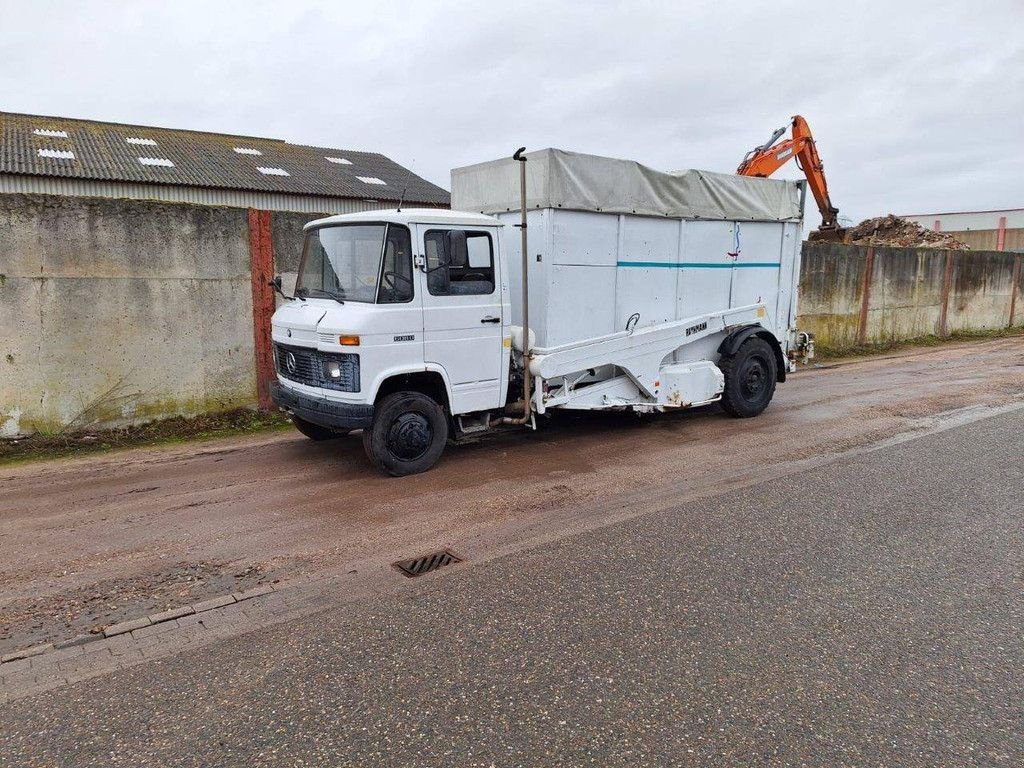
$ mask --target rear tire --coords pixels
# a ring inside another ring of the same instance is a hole
[[[383,398],[376,406],[372,425],[362,432],[363,445],[369,459],[381,470],[393,476],[403,476],[425,472],[436,464],[444,450],[449,433],[448,422],[443,407],[428,396],[419,392],[407,391],[393,393]]]
[[[326,427],[309,422],[297,416],[293,415],[291,420],[297,430],[308,438],[317,442],[335,439],[341,437],[339,433]]]
[[[772,400],[776,385],[778,372],[775,354],[768,342],[760,337],[752,336],[743,343],[734,355],[722,357],[718,364],[725,377],[725,383],[721,401],[722,408],[730,415],[737,418],[748,418],[756,416],[763,412]]]

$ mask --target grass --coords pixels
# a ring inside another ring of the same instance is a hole
[[[908,340],[879,342],[874,344],[856,345],[835,348],[826,346],[816,346],[814,361],[822,362],[859,357],[867,357],[920,348],[938,347],[954,343],[1024,336],[1024,327],[1016,327],[990,330],[956,332],[947,337],[930,335]]]
[[[106,452],[126,448],[182,443],[190,441],[252,434],[283,429],[291,425],[286,416],[278,411],[264,412],[244,408],[192,417],[174,417],[122,428],[71,433],[51,434],[38,433],[27,437],[0,441],[0,466],[27,461]]]

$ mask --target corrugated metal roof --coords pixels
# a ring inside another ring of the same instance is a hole
[[[0,174],[0,194],[18,193],[127,199],[275,210],[308,213],[321,216],[326,213],[343,213],[392,207],[394,203],[371,198],[361,199],[288,194],[282,193],[170,185],[144,184],[133,182],[99,181],[37,176]]]
[[[74,119],[0,112],[0,173],[104,181],[228,189],[340,198],[398,200],[404,191],[407,204],[449,205],[449,193],[378,153],[296,145],[281,140]],[[260,172],[259,167],[279,169],[287,174]],[[383,184],[363,182],[360,177],[379,179]],[[255,150],[260,154],[236,152],[236,148]],[[168,162],[156,164],[147,161],[154,157]],[[141,146],[140,138],[154,141]],[[75,159],[67,159],[67,152],[73,153]],[[348,164],[337,162],[337,158],[348,160]]]

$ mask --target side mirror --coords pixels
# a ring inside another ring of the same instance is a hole
[[[288,296],[283,293],[282,282],[282,278],[279,274],[267,283],[274,289],[274,291],[286,300],[291,300],[295,297]]]

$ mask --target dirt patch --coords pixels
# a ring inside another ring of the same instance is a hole
[[[867,219],[849,230],[844,237],[844,242],[859,245],[969,250],[969,246],[947,233],[937,232],[929,230],[914,222],[890,214],[886,216]]]
[[[23,460],[61,457],[70,455],[108,451],[120,448],[145,446],[209,438],[246,434],[289,427],[291,422],[280,412],[263,412],[247,409],[236,409],[224,412],[207,414],[194,417],[175,417],[117,429],[60,433],[53,435],[39,433],[23,438],[0,440],[0,465]]]
[[[214,562],[182,563],[160,570],[129,578],[108,580],[62,592],[12,601],[0,607],[0,652],[7,652],[41,643],[57,641],[87,633],[95,633],[112,624],[191,604],[208,598],[245,590],[261,584],[277,581],[274,571],[257,564],[230,564]]]

